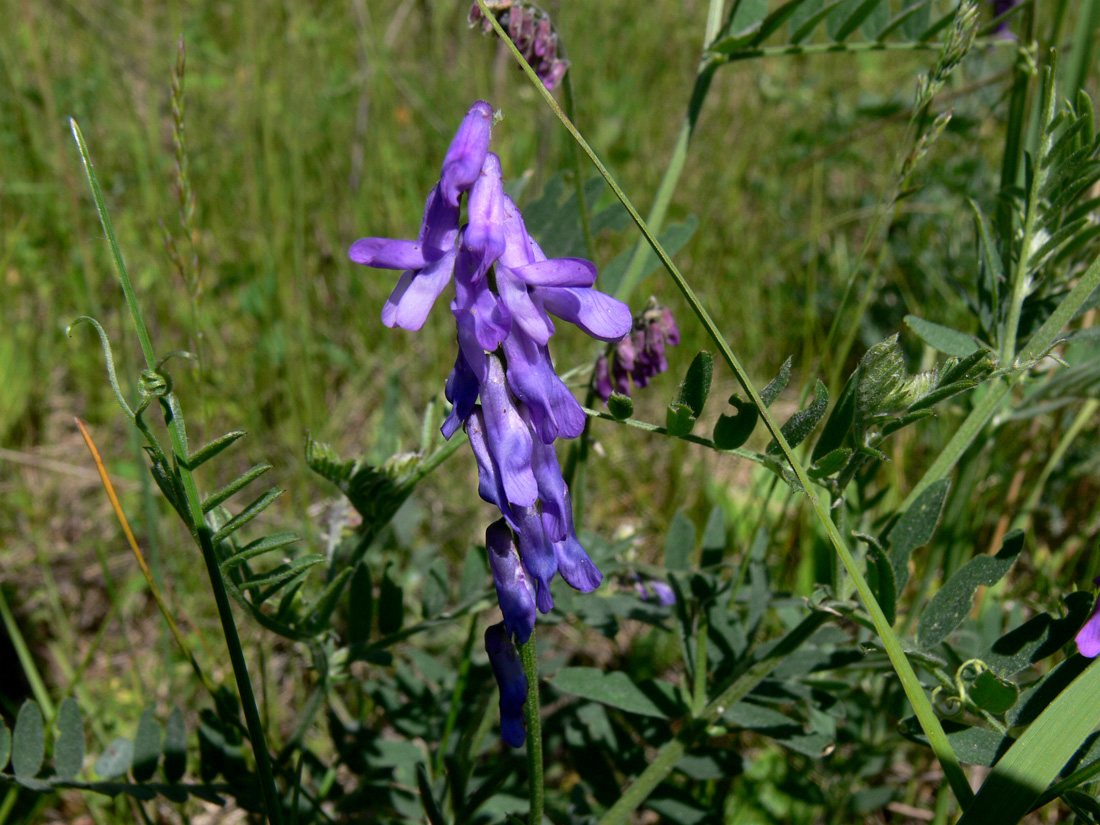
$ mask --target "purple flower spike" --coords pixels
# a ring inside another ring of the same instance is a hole
[[[1094,658],[1100,655],[1100,600],[1099,598],[1090,617],[1077,634],[1075,638],[1079,653],[1086,658]],[[1094,584],[1100,585],[1100,577],[1094,580]]]
[[[487,527],[485,538],[486,548],[501,611],[504,617],[504,624],[509,633],[515,635],[521,644],[527,642],[533,630],[536,618],[535,597],[532,587],[520,562],[511,529],[503,518]]]
[[[469,110],[450,145],[443,164],[440,180],[441,193],[448,204],[457,208],[461,193],[468,190],[478,178],[489,148],[493,115],[492,108],[485,101],[478,101]]]
[[[487,628],[485,634],[485,646],[494,675],[500,690],[501,736],[503,743],[512,747],[521,747],[525,741],[525,733],[523,709],[528,690],[528,681],[517,652],[504,624],[500,623]]]

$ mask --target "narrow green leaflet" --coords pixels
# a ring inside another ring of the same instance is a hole
[[[15,776],[21,779],[33,779],[41,770],[45,753],[45,733],[43,717],[37,704],[31,700],[26,700],[21,707],[17,716],[12,737],[12,765]]]
[[[934,647],[942,642],[962,624],[969,612],[978,587],[995,585],[1011,569],[1023,547],[1024,535],[1020,530],[1014,530],[1006,536],[998,553],[994,556],[982,555],[973,558],[957,571],[945,585],[938,591],[922,614],[918,624],[916,636],[918,644],[925,648]]]
[[[67,697],[60,705],[58,709],[57,725],[58,733],[54,747],[54,766],[58,779],[69,781],[77,775],[83,766],[85,747],[83,721],[79,706],[73,698]],[[4,760],[0,757],[0,768]]]
[[[911,553],[931,540],[943,509],[950,486],[950,479],[943,478],[930,485],[898,520],[893,526],[887,536],[890,547],[890,554],[899,593],[903,590],[909,578],[908,561]]]
[[[665,545],[665,566],[670,570],[682,571],[690,568],[691,557],[695,543],[695,528],[693,524],[680,510],[675,515],[669,527]]]
[[[979,658],[998,675],[1004,678],[1011,677],[1033,664],[1059,651],[1072,639],[1091,611],[1093,599],[1089,592],[1077,591],[1064,596],[1065,617],[1057,618],[1048,613],[1039,614],[1006,633],[984,651]]]
[[[359,561],[352,574],[348,603],[348,639],[351,644],[366,643],[370,638],[373,614],[373,584],[369,568],[365,561]]]
[[[96,761],[94,768],[96,774],[101,778],[107,780],[114,779],[124,776],[129,770],[132,763],[133,753],[133,742],[128,739],[120,737],[112,741]]]
[[[396,583],[391,573],[391,569],[388,564],[384,571],[380,587],[378,617],[379,631],[385,636],[400,630],[404,621],[403,589]]]
[[[626,674],[619,671],[606,672],[598,668],[586,667],[568,667],[561,670],[547,682],[560,691],[592,700],[636,714],[660,718],[670,718],[680,715],[682,711],[676,698],[674,688],[666,683],[647,680],[641,683],[634,683]]]
[[[1013,738],[982,727],[966,725],[952,720],[944,720],[943,725],[945,733],[959,759],[962,763],[991,767],[1016,742]],[[928,742],[915,717],[909,717],[898,724],[899,730],[908,740],[927,746]]]
[[[173,707],[166,724],[165,729],[163,771],[165,779],[171,783],[179,782],[185,774],[187,754],[187,740],[183,717],[179,707]]]
[[[1085,740],[1100,724],[1100,666],[1094,661],[1068,688],[1058,695],[998,762],[981,787],[976,797],[959,821],[959,825],[1000,825],[1021,820]]]
[[[132,765],[132,774],[135,781],[140,782],[145,782],[152,778],[156,770],[162,750],[163,732],[161,727],[155,716],[153,707],[147,707],[140,718],[133,744]]]
[[[918,316],[910,314],[905,316],[904,321],[926,344],[939,351],[949,355],[964,357],[973,353],[978,347],[970,335],[943,325],[923,319]]]
[[[807,438],[824,416],[827,409],[829,395],[828,390],[824,383],[818,380],[816,385],[814,398],[806,408],[795,413],[781,426],[780,430],[792,448],[796,447]],[[777,441],[773,439],[766,448],[767,453],[777,455],[781,452]]]

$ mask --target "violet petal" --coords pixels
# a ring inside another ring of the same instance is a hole
[[[633,324],[629,306],[597,290],[565,287],[545,287],[539,289],[539,295],[543,300],[546,310],[558,317],[575,324],[592,337],[610,342],[619,341],[630,331]]]
[[[489,148],[493,115],[491,106],[483,101],[478,101],[469,110],[462,122],[447,152],[442,168],[440,180],[440,189],[446,202],[452,206],[458,207],[460,194],[470,188],[477,179]]]

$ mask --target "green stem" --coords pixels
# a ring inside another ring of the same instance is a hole
[[[175,463],[185,498],[189,529],[200,546],[207,569],[234,673],[259,776],[260,784],[269,821],[275,825],[281,823],[281,809],[266,741],[246,663],[212,541],[212,532],[205,522],[200,497],[191,471],[185,426],[178,400],[174,394],[169,392],[159,399],[172,444]],[[82,158],[96,208],[111,251],[113,264],[123,290],[148,368],[155,371],[157,363],[149,336],[125,266],[83,136],[74,119],[69,120]]]
[[[485,5],[485,0],[477,0],[486,18],[490,20],[499,37],[510,47],[513,55],[565,127],[580,145],[624,206],[652,248],[744,390],[756,407],[768,430],[779,446],[835,549],[852,578],[905,692],[959,802],[965,808],[973,798],[973,793],[959,762],[912,666],[905,655],[900,643],[832,519],[828,508],[815,493],[805,469],[761,399],[744,368],[701,301],[655,237],[645,221],[583,137],[561,109]]]
[[[539,680],[537,654],[536,634],[533,630],[528,642],[519,646],[521,662],[528,681],[528,692],[524,707],[526,726],[526,743],[530,805],[529,825],[541,825],[544,811],[544,778]]]

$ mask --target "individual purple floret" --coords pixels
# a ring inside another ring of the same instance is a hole
[[[521,747],[525,741],[525,733],[523,709],[528,689],[528,681],[510,634],[503,622],[489,626],[485,633],[485,646],[500,693],[501,735],[502,741],[511,747]]]
[[[511,673],[519,666],[511,638],[528,643],[538,610],[546,614],[555,605],[549,587],[557,574],[581,593],[595,590],[603,577],[575,535],[570,497],[552,442],[581,434],[585,421],[583,409],[555,371],[548,344],[556,329],[552,317],[575,324],[597,340],[617,342],[631,330],[632,320],[628,306],[592,288],[598,274],[592,262],[577,258],[549,259],[528,233],[517,205],[504,193],[499,158],[489,150],[492,109],[482,101],[470,108],[447,152],[439,182],[428,197],[418,241],[365,237],[350,247],[352,260],[371,267],[404,270],[382,313],[384,324],[417,331],[438,297],[453,278],[455,289],[451,307],[459,350],[444,390],[453,407],[440,429],[447,440],[464,425],[478,466],[478,491],[481,498],[497,507],[502,517],[486,531],[486,547],[504,623],[485,637],[501,689],[502,737],[507,744],[522,744],[524,736],[521,711],[527,683]],[[531,48],[552,54],[549,27],[523,11],[516,24],[519,37]],[[458,227],[462,194],[467,194],[467,225]]]
[[[597,360],[593,377],[593,386],[596,393],[606,402],[614,391],[629,396],[631,392],[631,378],[636,388],[646,387],[651,378],[667,370],[668,364],[665,354],[665,345],[676,346],[680,343],[680,332],[670,309],[657,304],[656,299],[651,297],[641,315],[634,319],[631,335],[623,339],[605,355]]]
[[[1083,656],[1089,658],[1094,658],[1100,655],[1100,599],[1099,597],[1090,617],[1078,632],[1075,638],[1079,653]],[[1095,585],[1100,586],[1100,576],[1093,580]]]
[[[491,0],[486,4],[518,50],[532,67],[547,89],[552,90],[560,83],[569,66],[569,61],[560,57],[560,42],[547,13],[532,3],[521,0]],[[469,9],[468,20],[471,26],[480,25],[483,33],[489,34],[493,30],[490,20],[484,17],[476,1]]]

